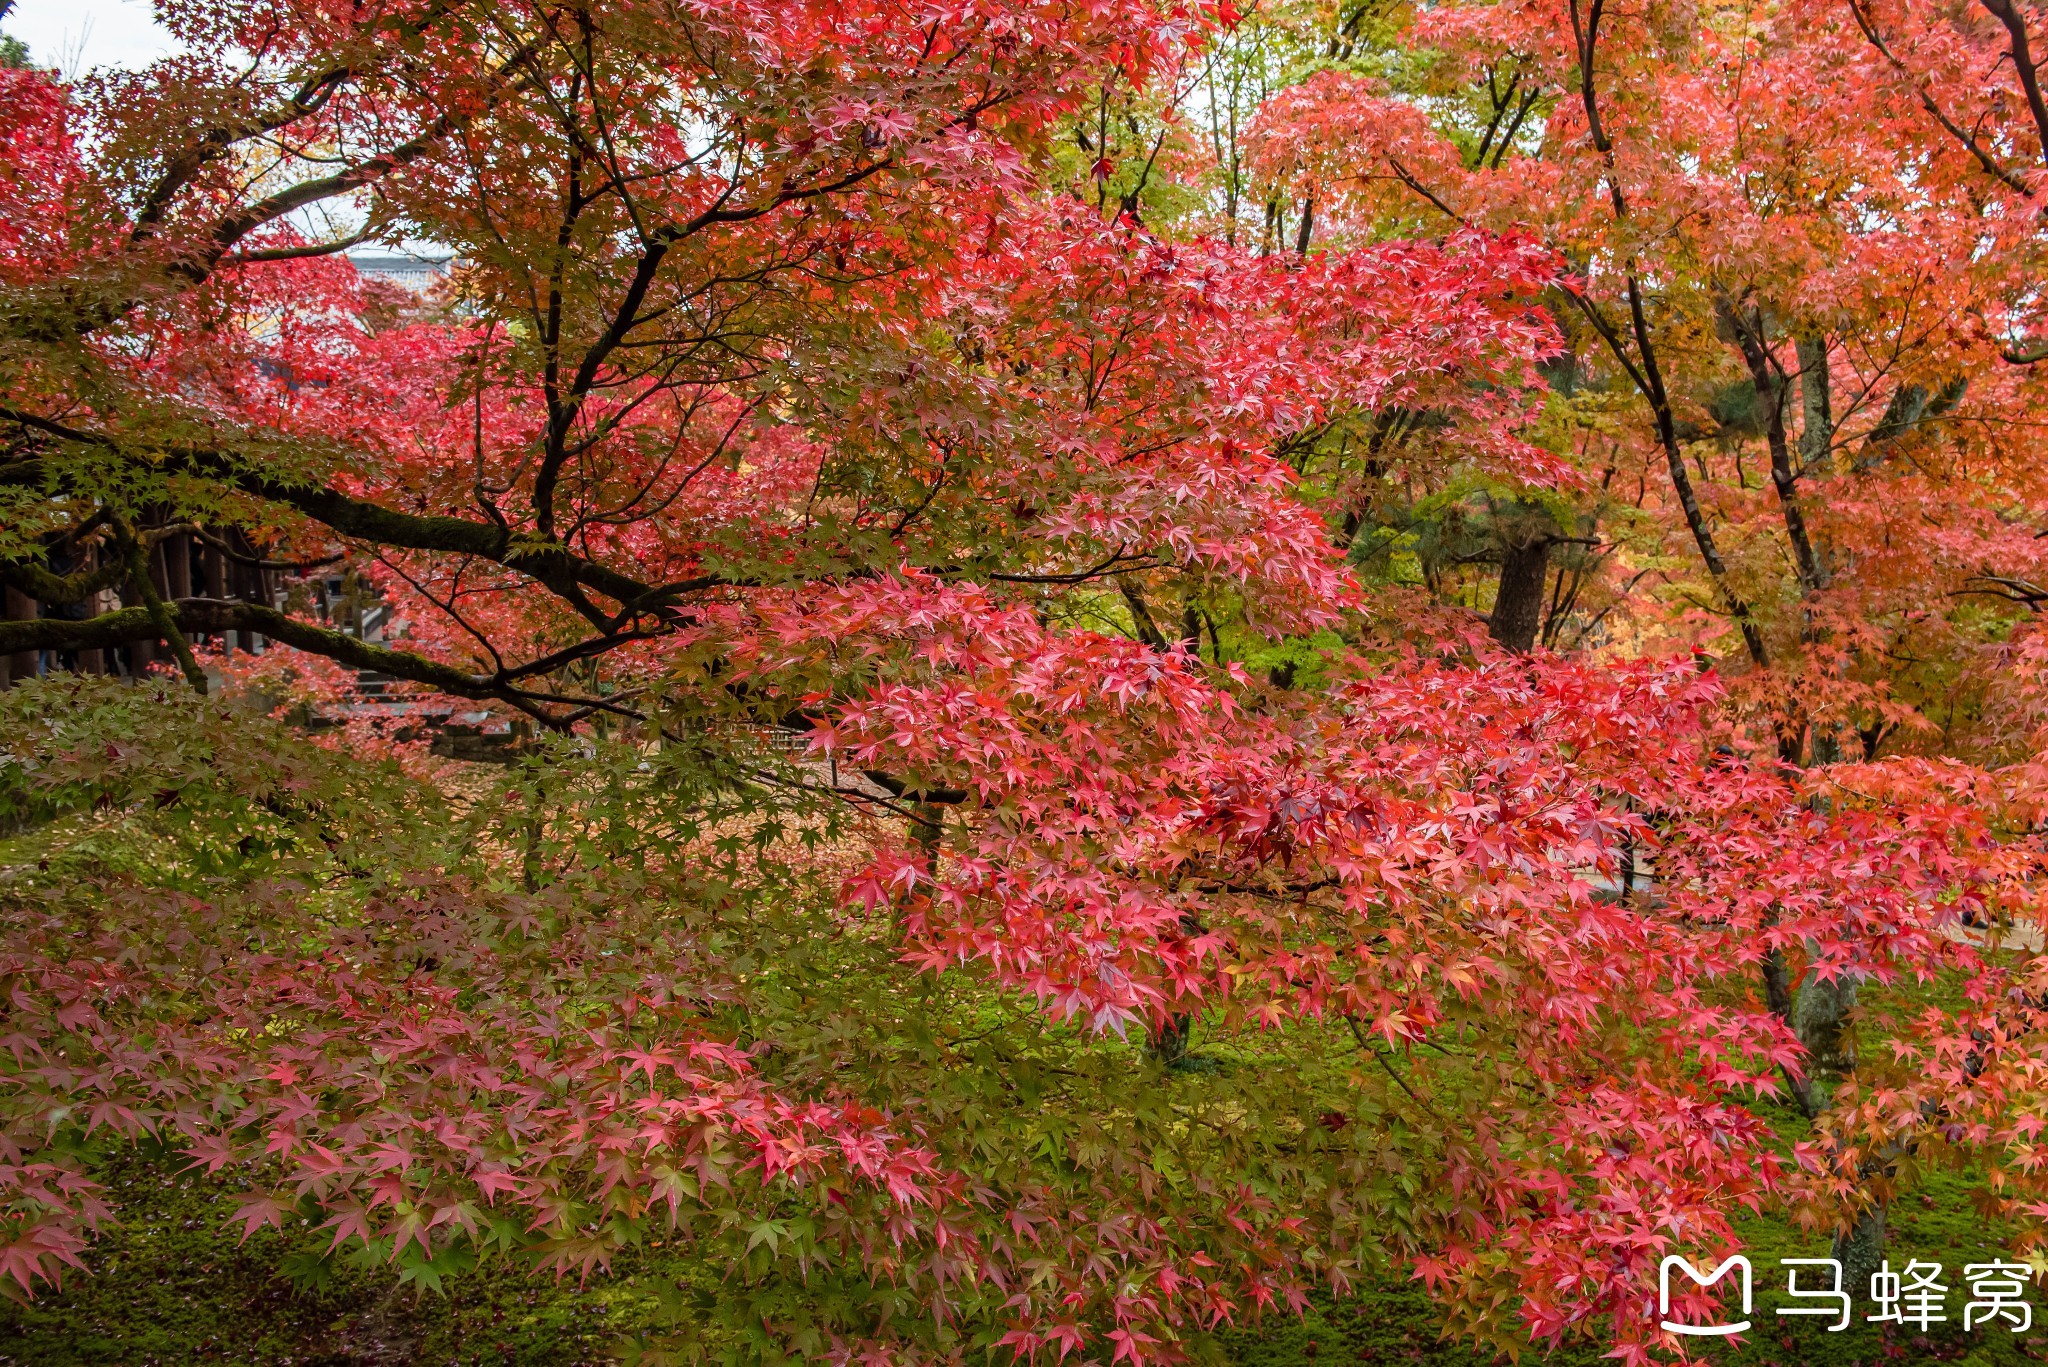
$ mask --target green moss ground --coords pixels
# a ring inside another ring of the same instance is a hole
[[[176,1367],[212,1363],[320,1367],[481,1364],[556,1367],[611,1362],[624,1334],[655,1321],[654,1287],[679,1271],[659,1249],[636,1254],[584,1288],[489,1268],[449,1281],[444,1295],[393,1286],[381,1270],[343,1268],[318,1292],[298,1291],[279,1271],[292,1252],[312,1245],[311,1231],[288,1235],[266,1230],[240,1246],[222,1224],[231,1211],[228,1183],[179,1174],[175,1160],[134,1154],[115,1163],[112,1175],[121,1215],[92,1251],[95,1271],[28,1307],[0,1307],[0,1362],[35,1367]],[[1962,1265],[2000,1251],[2001,1228],[1975,1214],[1961,1178],[1935,1174],[1894,1213],[1892,1266],[1914,1257],[1943,1262],[1949,1271],[1951,1323],[1932,1337],[1880,1332],[1865,1323],[1839,1335],[1771,1314],[1785,1299],[1777,1257],[1824,1255],[1821,1242],[1771,1218],[1751,1220],[1743,1230],[1757,1271],[1756,1332],[1743,1345],[1709,1350],[1730,1367],[1839,1367],[1940,1361],[1982,1367],[2048,1361],[2048,1294],[2033,1292],[2044,1322],[2023,1336],[1998,1328],[1961,1333]],[[1419,1287],[1395,1281],[1342,1304],[1321,1303],[1304,1320],[1272,1319],[1226,1336],[1235,1367],[1348,1367],[1379,1364],[1485,1367],[1491,1356],[1438,1338],[1439,1316]],[[1575,1345],[1541,1359],[1567,1367],[1591,1367],[1602,1360],[1596,1349]]]
[[[280,1367],[335,1367],[479,1364],[557,1367],[610,1362],[624,1326],[651,1322],[654,1309],[648,1255],[622,1262],[611,1276],[581,1287],[489,1268],[448,1281],[443,1295],[395,1285],[382,1270],[339,1267],[327,1287],[301,1291],[281,1271],[290,1255],[325,1242],[309,1232],[288,1236],[266,1229],[241,1245],[222,1223],[233,1211],[229,1183],[179,1174],[176,1161],[135,1155],[115,1164],[113,1181],[121,1218],[95,1243],[91,1276],[68,1278],[62,1291],[40,1295],[33,1306],[0,1306],[0,1362],[45,1367],[184,1367],[188,1364],[276,1364]]]
[[[628,1335],[659,1325],[657,1289],[686,1279],[698,1294],[716,1294],[701,1267],[658,1248],[635,1251],[584,1287],[490,1265],[447,1281],[442,1294],[395,1286],[385,1268],[337,1266],[319,1291],[295,1286],[282,1269],[326,1241],[313,1231],[263,1231],[239,1245],[229,1227],[234,1182],[181,1173],[177,1157],[129,1152],[106,1168],[119,1215],[88,1255],[94,1270],[26,1307],[0,1302],[0,1367],[186,1367],[198,1364],[276,1364],[280,1367],[567,1367],[615,1362]],[[1976,1212],[1967,1175],[1930,1171],[1891,1212],[1887,1256],[1895,1270],[1914,1258],[1944,1264],[1950,1320],[1925,1336],[1863,1321],[1873,1307],[1859,1294],[1850,1330],[1826,1333],[1824,1320],[1779,1318],[1773,1311],[1790,1302],[1778,1258],[1826,1256],[1826,1240],[1768,1215],[1738,1224],[1756,1274],[1753,1331],[1739,1344],[1713,1343],[1700,1351],[1724,1367],[1884,1367],[1937,1362],[1989,1367],[2048,1362],[2048,1282],[2030,1291],[2038,1323],[2021,1335],[2000,1324],[1963,1333],[1964,1265],[2003,1254],[2009,1230]],[[1273,1316],[1223,1336],[1230,1367],[1491,1366],[1496,1356],[1441,1337],[1442,1317],[1418,1285],[1387,1280],[1342,1303],[1320,1301],[1305,1317]],[[1598,1347],[1576,1344],[1524,1357],[1562,1367],[1592,1367],[1606,1360]],[[1760,1106],[1786,1147],[1806,1134],[1805,1121],[1787,1105]],[[1894,1008],[1940,991],[1939,986],[1894,991]]]

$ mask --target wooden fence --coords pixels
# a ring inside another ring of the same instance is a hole
[[[284,591],[284,574],[264,559],[242,531],[228,527],[217,534],[205,531],[174,531],[157,539],[148,556],[149,573],[157,593],[169,602],[189,598],[234,599],[277,606]],[[172,663],[168,644],[155,636],[141,636],[111,647],[64,651],[24,651],[0,656],[0,686],[59,670],[139,676],[157,662]],[[43,603],[14,585],[6,585],[0,609],[8,620],[60,617],[82,620],[143,602],[132,586],[125,583],[99,591],[77,603]],[[97,569],[106,550],[88,545],[72,549],[59,547],[48,552],[44,568],[63,577]],[[195,634],[194,641],[258,653],[265,647],[258,633],[230,631],[215,635]]]

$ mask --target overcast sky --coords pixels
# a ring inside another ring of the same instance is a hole
[[[174,38],[155,23],[151,0],[18,0],[0,26],[0,32],[26,43],[34,65],[58,67],[71,77],[96,67],[140,68],[178,48]],[[291,220],[311,238],[324,239],[353,229],[359,218],[351,219],[352,202],[343,200],[306,208]],[[406,244],[433,256],[446,255],[427,244]]]
[[[36,66],[58,66],[70,75],[95,66],[139,67],[174,48],[170,35],[155,23],[151,0],[18,0],[0,27],[0,31],[25,42]]]

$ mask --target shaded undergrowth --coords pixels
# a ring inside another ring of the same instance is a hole
[[[561,1367],[615,1362],[632,1333],[661,1323],[664,1286],[715,1295],[700,1264],[664,1247],[636,1249],[586,1284],[536,1278],[508,1265],[487,1265],[436,1290],[397,1285],[384,1267],[329,1263],[318,1286],[292,1280],[325,1238],[315,1230],[261,1231],[243,1243],[225,1223],[234,1210],[232,1181],[181,1172],[179,1159],[130,1150],[105,1167],[120,1217],[93,1246],[91,1275],[73,1277],[29,1306],[0,1305],[0,1362],[37,1367],[185,1367],[189,1364],[274,1364],[278,1367],[452,1367],[473,1364]],[[1859,1297],[1856,1325],[1840,1334],[1772,1313],[1786,1303],[1778,1257],[1824,1256],[1825,1242],[1770,1217],[1747,1220],[1742,1231],[1757,1272],[1755,1331],[1743,1343],[1706,1349],[1710,1360],[1734,1367],[1839,1367],[1944,1361],[1980,1367],[2048,1361],[2048,1297],[2039,1286],[2031,1294],[2040,1322],[2018,1335],[2003,1325],[1962,1332],[1963,1266],[2000,1252],[2001,1228],[1975,1213],[1964,1177],[1933,1173],[1894,1213],[1889,1255],[1895,1268],[1911,1257],[1940,1262],[1948,1269],[1949,1322],[1924,1335],[1864,1323],[1870,1305]],[[1320,1301],[1300,1321],[1284,1316],[1226,1333],[1220,1345],[1234,1367],[1372,1367],[1378,1364],[1486,1367],[1495,1357],[1440,1337],[1440,1316],[1419,1286],[1387,1280],[1344,1302]],[[1533,1358],[1566,1367],[1591,1367],[1603,1360],[1595,1348],[1572,1346]]]

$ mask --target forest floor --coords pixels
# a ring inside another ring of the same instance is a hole
[[[304,1239],[266,1230],[242,1244],[224,1224],[233,1209],[229,1183],[181,1172],[177,1159],[133,1153],[118,1160],[111,1173],[120,1216],[91,1250],[92,1271],[26,1308],[0,1303],[0,1363],[36,1367],[186,1367],[199,1364],[274,1364],[279,1367],[444,1367],[472,1364],[566,1367],[617,1362],[622,1339],[656,1319],[655,1286],[675,1275],[673,1256],[656,1247],[637,1251],[582,1287],[489,1268],[449,1281],[441,1293],[396,1287],[380,1269],[345,1270],[321,1291],[299,1290],[282,1274],[293,1246]],[[2004,1322],[1962,1332],[1963,1266],[1999,1255],[2001,1229],[1975,1212],[1961,1178],[1936,1175],[1894,1209],[1888,1254],[1895,1269],[1914,1257],[1945,1265],[1949,1322],[1925,1336],[1862,1323],[1871,1306],[1859,1296],[1853,1328],[1829,1334],[1812,1319],[1780,1319],[1773,1312],[1785,1301],[1779,1257],[1825,1256],[1825,1243],[1769,1217],[1748,1221],[1743,1230],[1756,1274],[1755,1330],[1739,1345],[1716,1343],[1702,1351],[1710,1361],[1736,1367],[1839,1367],[1940,1362],[1979,1367],[2048,1361],[2048,1291],[2038,1285],[2030,1295],[2042,1321],[2017,1334]],[[1344,1302],[1322,1301],[1305,1319],[1271,1319],[1224,1335],[1221,1350],[1234,1367],[1485,1366],[1497,1358],[1440,1338],[1440,1316],[1419,1286],[1390,1280]],[[1580,1345],[1533,1357],[1565,1367],[1595,1367],[1599,1350]],[[1801,1126],[1795,1114],[1773,1112],[1772,1119],[1790,1133]]]

